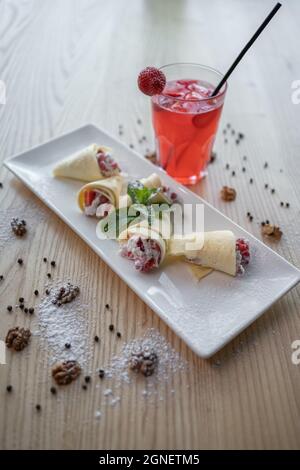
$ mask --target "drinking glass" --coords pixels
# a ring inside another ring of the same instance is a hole
[[[160,67],[166,76],[167,82],[162,94],[152,96],[152,118],[155,135],[157,156],[159,164],[165,169],[167,173],[181,183],[191,185],[200,180],[206,174],[206,168],[211,156],[225,97],[227,86],[226,82],[216,96],[210,97],[213,91],[222,78],[222,74],[214,69],[199,64],[187,63],[176,63]]]

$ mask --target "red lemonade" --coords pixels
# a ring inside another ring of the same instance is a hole
[[[159,163],[170,175],[183,184],[194,184],[202,177],[210,158],[224,101],[225,87],[216,97],[210,98],[215,86],[205,80],[187,79],[168,80],[162,93],[152,96],[152,116]]]

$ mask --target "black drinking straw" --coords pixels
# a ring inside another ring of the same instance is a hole
[[[246,53],[250,48],[255,41],[277,12],[280,8],[282,6],[281,3],[277,3],[273,9],[265,19],[263,23],[260,26],[252,37],[240,53],[239,55],[233,63],[222,79],[213,92],[211,96],[215,96],[220,90],[238,64]]]

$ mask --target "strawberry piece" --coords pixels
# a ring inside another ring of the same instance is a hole
[[[156,259],[152,258],[145,263],[145,264],[140,266],[140,271],[143,272],[148,272],[152,270],[155,266],[155,260]]]
[[[182,98],[183,96],[184,95],[180,92],[170,90],[170,91],[165,92],[164,95],[167,96],[173,97],[176,98]]]
[[[244,239],[237,239],[236,242],[236,249],[241,255],[241,265],[243,266],[249,264],[250,256],[249,243]]]
[[[142,239],[140,236],[136,242],[137,247],[140,248],[140,249],[143,253],[145,250],[144,244]]]
[[[185,86],[186,88],[189,85],[193,84],[197,84],[198,82],[198,80],[186,79],[181,79],[177,81],[177,83]]]
[[[101,194],[99,201],[99,205],[104,204],[109,202],[109,200],[105,195]]]
[[[138,86],[141,91],[146,95],[151,96],[162,93],[166,83],[166,77],[162,71],[154,67],[148,67],[141,71],[138,77]]]
[[[84,195],[85,206],[87,207],[91,205],[96,196],[96,191],[90,190],[92,191],[86,191]]]

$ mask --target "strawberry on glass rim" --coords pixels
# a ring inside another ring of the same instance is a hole
[[[138,77],[138,86],[141,91],[145,94],[149,96],[153,96],[153,95],[162,93],[166,84],[166,77],[162,71],[154,67],[148,67],[144,68],[140,73]]]

